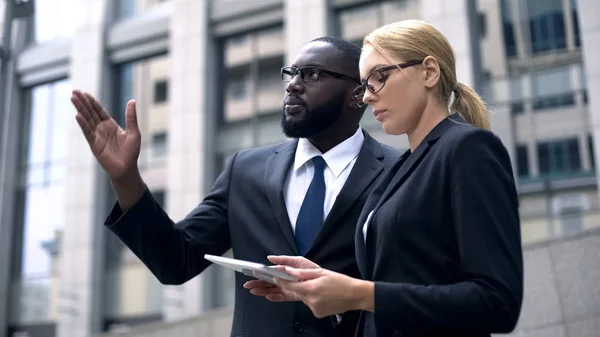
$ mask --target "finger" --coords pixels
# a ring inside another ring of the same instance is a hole
[[[245,289],[261,288],[274,288],[277,286],[273,284],[262,280],[252,280],[247,282],[243,285]]]
[[[276,294],[270,294],[265,296],[265,298],[272,302],[284,302],[286,301],[286,297],[282,293],[278,293]]]
[[[91,94],[87,93],[85,93],[85,95],[91,104],[93,110],[98,116],[101,121],[106,120],[111,118],[104,108]]]
[[[85,119],[89,127],[93,130],[95,130],[95,126],[98,124],[92,116],[91,113],[87,108],[83,102],[83,96],[79,93],[75,91],[74,90],[71,100],[76,109]]]
[[[282,279],[276,278],[275,281],[276,283],[281,289],[289,291],[294,292],[300,296],[301,297],[303,297],[307,292],[307,286],[309,286],[310,285],[305,282],[287,281]]]
[[[300,266],[300,262],[304,260],[306,258],[299,256],[287,256],[281,255],[277,256],[271,255],[267,257],[272,264],[296,267]]]
[[[82,114],[77,114],[75,117],[86,139],[89,144],[93,144],[93,143],[95,139],[95,134],[93,130],[91,129],[86,120],[83,116]]]
[[[139,134],[139,130],[137,121],[136,108],[136,104],[135,100],[130,100],[127,104],[125,118],[126,116],[126,130],[130,132],[137,133]]]
[[[101,122],[101,121],[98,115],[95,111],[90,100],[90,98],[94,98],[88,93],[84,93],[82,92],[80,96],[83,103],[86,108],[89,112],[90,115],[96,123],[97,124]]]
[[[290,267],[286,267],[285,270],[287,273],[303,281],[310,280],[323,276],[324,272],[324,270],[320,268],[310,269],[299,269]]]
[[[262,297],[266,296],[270,294],[283,294],[280,288],[255,288],[250,290],[250,293],[257,296],[262,296]]]

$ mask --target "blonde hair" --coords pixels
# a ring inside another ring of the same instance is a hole
[[[440,77],[437,88],[440,101],[447,104],[450,99],[452,93],[454,93],[454,99],[449,109],[462,115],[468,123],[484,129],[490,129],[489,112],[485,103],[475,91],[468,86],[457,81],[454,51],[450,44],[443,34],[433,26],[422,21],[416,20],[405,20],[383,26],[366,35],[363,41],[363,46],[368,44],[389,60],[401,60],[405,61],[422,60],[429,55],[437,59],[440,69]]]

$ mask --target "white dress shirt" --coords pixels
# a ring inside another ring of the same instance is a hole
[[[326,187],[325,201],[323,210],[324,214],[323,219],[326,219],[338,195],[345,183],[355,163],[364,141],[364,135],[359,127],[355,134],[323,154],[306,138],[300,138],[298,142],[293,165],[289,173],[284,186],[284,194],[285,202],[292,229],[295,232],[296,221],[303,201],[306,193],[313,178],[314,170],[314,166],[311,159],[316,156],[322,156],[326,164],[326,168],[324,171],[324,179]]]

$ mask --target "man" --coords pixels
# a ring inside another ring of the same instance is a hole
[[[302,48],[292,66],[282,68],[282,79],[288,80],[281,123],[283,132],[294,140],[277,145],[241,151],[235,154],[206,197],[184,220],[174,223],[157,203],[142,180],[137,165],[140,148],[140,135],[136,120],[135,101],[129,101],[126,110],[126,129],[122,130],[94,98],[78,91],[73,92],[72,101],[78,111],[76,118],[95,156],[110,178],[119,199],[105,223],[145,264],[163,284],[182,284],[196,276],[210,265],[203,254],[221,255],[232,248],[235,258],[267,264],[267,255],[302,255],[326,268],[355,277],[359,276],[354,254],[354,233],[357,220],[367,196],[385,169],[391,167],[401,153],[377,142],[359,128],[359,122],[365,110],[352,104],[352,91],[359,83],[358,65],[361,48],[349,42],[332,38],[318,38]],[[273,303],[259,296],[252,295],[243,285],[253,279],[236,272],[234,314],[231,336],[278,337],[301,333],[310,336],[348,336],[354,333],[358,315],[348,312],[341,317],[315,318],[308,307],[300,302]]]

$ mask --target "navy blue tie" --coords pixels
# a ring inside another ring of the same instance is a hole
[[[325,160],[320,156],[312,158],[314,169],[313,179],[308,189],[300,209],[296,223],[295,232],[296,241],[301,255],[305,255],[311,246],[319,231],[323,223],[324,204],[326,188],[324,178]]]

